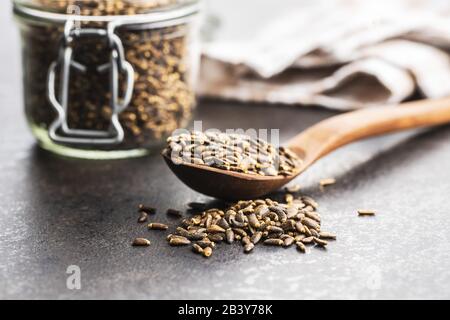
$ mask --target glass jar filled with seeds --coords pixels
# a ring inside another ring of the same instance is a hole
[[[199,0],[14,0],[14,10],[21,29],[23,54],[24,100],[26,116],[33,133],[43,148],[64,155],[87,158],[119,158],[143,155],[162,144],[172,131],[189,124],[195,105],[195,85],[199,62],[198,37],[198,22]]]

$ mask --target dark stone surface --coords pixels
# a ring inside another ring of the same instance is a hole
[[[164,211],[168,208],[184,209],[187,202],[210,200],[188,189],[173,176],[158,155],[137,159],[96,162],[62,158],[40,150],[27,129],[22,111],[18,36],[9,13],[8,2],[2,2],[0,12],[0,27],[3,44],[0,48],[0,217],[0,298],[218,298],[450,298],[450,221],[448,217],[450,205],[450,127],[442,127],[428,132],[399,134],[360,142],[339,150],[318,163],[297,180],[304,188],[304,192],[318,198],[325,228],[338,234],[338,239],[325,250],[312,249],[308,255],[299,254],[295,249],[283,250],[259,246],[252,255],[243,255],[241,247],[223,245],[207,260],[193,254],[186,248],[172,248],[167,245],[164,232],[148,232],[145,227],[136,223],[136,207],[141,201],[159,208],[157,219],[174,227],[176,222],[166,217]],[[201,102],[197,117],[209,127],[226,128],[280,128],[283,140],[333,113],[320,109],[210,102]],[[71,291],[66,288],[66,267],[77,264],[81,269],[82,289]],[[148,248],[131,248],[130,243],[135,236],[148,236],[153,244]],[[330,176],[337,178],[338,183],[322,192],[317,185],[318,180]],[[360,218],[355,213],[360,207],[377,209],[376,217]]]

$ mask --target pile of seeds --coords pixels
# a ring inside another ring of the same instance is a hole
[[[295,245],[300,252],[306,252],[306,245],[313,244],[323,247],[327,245],[329,239],[336,239],[336,235],[321,230],[321,217],[316,211],[318,205],[311,197],[303,196],[296,198],[291,194],[286,194],[286,203],[280,203],[271,199],[240,201],[224,210],[213,208],[187,219],[183,220],[181,226],[177,227],[175,232],[167,237],[169,245],[176,246],[192,245],[193,251],[207,257],[211,256],[218,243],[224,242],[228,243],[239,242],[243,245],[245,254],[251,252],[258,243],[272,246],[289,247]]]
[[[193,40],[190,23],[156,29],[134,28],[121,27],[116,31],[123,43],[126,59],[131,64],[135,72],[135,83],[131,104],[118,116],[125,131],[125,138],[123,144],[111,146],[95,146],[96,149],[122,149],[149,148],[161,143],[175,129],[186,126],[190,121],[195,104],[194,79],[196,64],[190,63],[196,59],[194,51],[190,50]],[[95,68],[110,61],[110,48],[108,40],[96,37],[84,37],[75,40],[73,46],[75,60],[88,68],[86,74],[72,69],[69,85],[67,119],[70,129],[107,130],[110,126],[112,110],[110,103],[109,72],[100,72]],[[24,47],[23,53],[25,102],[27,117],[35,134],[39,136],[46,131],[57,115],[47,99],[47,77],[50,64],[57,59],[63,29],[63,25],[30,23],[22,32]],[[122,0],[79,1],[75,0],[33,0],[34,4],[43,6],[50,11],[64,13],[72,5],[79,5],[82,15],[102,16],[107,15],[131,15],[174,4],[179,1],[173,0],[134,1]],[[125,81],[121,78],[120,91],[124,91]],[[88,22],[86,26],[99,27],[98,23]],[[59,90],[59,72],[57,72],[56,89]]]
[[[280,175],[287,176],[295,174],[301,165],[301,161],[293,152],[288,149],[283,147],[277,148],[264,140],[241,134],[228,134],[214,131],[212,132],[205,132],[193,131],[195,132],[185,133],[169,137],[167,140],[168,145],[164,152],[175,163],[191,163],[199,165],[203,165],[225,170],[229,170],[249,174],[256,174],[266,176],[275,176]]]

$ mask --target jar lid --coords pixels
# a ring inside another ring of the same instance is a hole
[[[26,18],[36,19],[50,22],[63,23],[71,19],[83,22],[108,22],[120,19],[124,24],[129,23],[162,22],[190,16],[198,12],[200,0],[14,0],[14,11],[16,15]]]

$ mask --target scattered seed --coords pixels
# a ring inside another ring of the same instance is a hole
[[[293,218],[297,215],[298,211],[299,210],[295,207],[293,206],[286,209],[287,218],[289,219]]]
[[[207,236],[211,241],[216,242],[221,242],[225,239],[224,238],[221,234],[208,234]]]
[[[309,237],[304,238],[300,241],[304,244],[309,244],[313,242],[314,242],[314,237],[311,236]]]
[[[132,244],[134,246],[149,246],[151,243],[148,239],[144,238],[138,238],[134,239],[134,240]]]
[[[317,202],[313,199],[312,198],[307,196],[303,196],[302,199],[302,200],[305,204],[310,206],[314,209],[317,209],[319,206]]]
[[[312,235],[313,236],[319,238],[320,237],[319,232],[318,232],[314,229],[310,229],[310,231]]]
[[[246,223],[248,223],[248,219],[246,215],[244,214],[242,210],[238,210],[240,211],[236,214],[236,220],[245,224]]]
[[[187,229],[189,232],[190,233],[202,233],[206,232],[207,229],[200,226],[188,226]]]
[[[288,192],[291,193],[298,193],[296,192],[300,191],[300,185],[296,184],[288,186],[284,189]]]
[[[284,234],[280,232],[277,233],[269,233],[267,237],[265,238],[270,239],[278,239]]]
[[[190,244],[191,242],[190,240],[184,237],[172,237],[169,241],[170,245],[175,246],[182,246]]]
[[[263,216],[270,212],[269,207],[265,204],[261,205],[259,205],[255,210],[255,214],[260,215],[258,216]]]
[[[320,215],[314,212],[311,212],[307,211],[303,214],[307,217],[314,220],[319,223],[321,222],[321,220]]]
[[[209,247],[214,248],[215,248],[215,242],[211,241],[209,238],[205,238],[203,239],[196,242],[196,243],[203,248]]]
[[[293,220],[291,219],[286,221],[281,224],[281,228],[286,232],[292,231],[296,230],[296,226],[295,228],[296,222]]]
[[[306,246],[301,242],[296,242],[297,249],[302,252],[305,253],[306,251]]]
[[[290,237],[286,237],[284,240],[284,244],[283,245],[284,247],[288,247],[292,245],[294,242],[295,241],[293,237],[289,236]]]
[[[321,231],[321,222],[320,215],[316,211],[318,205],[312,198],[304,196],[296,197],[286,196],[286,203],[280,203],[271,199],[246,200],[228,204],[226,209],[212,208],[197,214],[188,219],[182,220],[174,235],[169,235],[167,238],[170,245],[186,245],[194,241],[193,250],[206,256],[210,256],[217,243],[224,241],[228,243],[241,242],[246,253],[251,252],[256,244],[261,242],[266,245],[289,247],[295,243],[298,250],[303,252],[307,251],[305,245],[314,243],[319,246],[326,246],[328,242],[324,239],[336,239],[334,234]]]
[[[246,226],[246,223],[244,222],[240,222],[236,220],[234,216],[231,216],[230,219],[230,223],[235,227],[241,228]]]
[[[148,215],[146,212],[142,211],[140,211],[140,215],[138,219],[138,223],[143,223],[147,221]]]
[[[202,253],[204,257],[208,258],[209,257],[212,255],[212,249],[211,247],[207,247],[205,248],[204,248]]]
[[[249,214],[254,212],[253,206],[251,205],[250,205],[246,207],[240,211],[243,214]]]
[[[198,163],[196,164],[217,168],[223,170],[240,172],[250,174],[256,174],[266,176],[276,176],[278,175],[287,176],[295,174],[300,168],[302,161],[292,152],[285,147],[276,148],[272,145],[264,140],[240,134],[229,134],[217,132],[205,132],[193,132],[176,135],[170,137],[166,148],[163,153],[171,157],[172,161],[177,162]],[[192,152],[193,148],[200,152]]]
[[[194,217],[190,219],[192,220],[190,221],[194,224],[192,225],[199,225],[201,222],[201,218],[199,217]]]
[[[199,254],[203,254],[204,250],[200,245],[194,243],[192,247],[192,248],[194,252]]]
[[[179,235],[186,237],[190,239],[189,237],[191,233],[187,230],[181,227],[177,227],[176,229],[176,233]]]
[[[324,187],[335,184],[336,182],[337,181],[333,178],[327,178],[325,179],[321,179],[319,183],[321,187]]]
[[[254,233],[251,238],[251,242],[254,244],[256,244],[261,240],[263,233],[261,231],[257,231],[259,232]]]
[[[248,236],[244,236],[246,237],[243,237],[241,241],[243,245],[245,245],[249,243],[251,243],[251,241],[249,237]]]
[[[217,225],[211,225],[211,226],[207,228],[207,232],[210,233],[224,233],[225,231],[226,230]]]
[[[247,234],[243,229],[239,228],[232,228],[232,230],[233,230],[235,234],[239,235],[241,237],[246,237],[247,235]]]
[[[270,233],[282,233],[285,231],[281,228],[276,226],[269,226],[265,229]]]
[[[291,194],[287,194],[286,193],[285,198],[286,203],[292,203],[294,199],[294,196]]]
[[[247,243],[246,243],[244,247],[244,252],[246,253],[250,253],[254,248],[254,244],[251,242]]]
[[[286,221],[287,217],[287,216],[283,208],[278,206],[270,206],[269,209],[270,211],[275,212],[278,216],[279,220],[283,222],[284,221]]]
[[[336,235],[332,233],[323,231],[319,233],[319,237],[322,239],[329,239],[334,240],[336,239]]]
[[[151,207],[143,205],[144,204],[140,204],[138,207],[138,211],[145,212],[147,214],[155,214],[156,212],[156,208]]]
[[[302,224],[311,229],[320,230],[320,225],[314,220],[306,217],[301,220]]]
[[[208,234],[204,232],[189,232],[187,236],[186,237],[192,241],[201,240],[208,236]]]
[[[232,243],[234,242],[234,238],[235,238],[233,230],[231,228],[227,228],[229,229],[226,229],[226,235],[227,243],[231,244]]]
[[[296,230],[300,233],[305,233],[305,228],[301,222],[300,221],[296,223],[295,226]]]
[[[304,226],[305,233],[304,231],[304,233],[309,237],[313,236],[312,235],[312,232],[310,230],[307,226]]]
[[[148,27],[138,28],[125,28],[120,31],[120,38],[124,44],[124,57],[134,71],[133,95],[128,107],[117,116],[124,131],[124,138],[120,145],[112,146],[108,149],[123,150],[146,148],[161,141],[162,137],[170,135],[175,128],[183,127],[191,119],[195,104],[195,93],[190,81],[195,68],[189,60],[191,43],[187,30],[191,25],[178,24],[159,28]],[[29,122],[41,130],[46,130],[54,120],[54,111],[50,106],[46,95],[47,87],[41,79],[47,72],[51,63],[57,56],[55,49],[60,46],[61,30],[59,23],[49,21],[45,26],[29,23],[24,44],[25,60],[35,67],[26,69],[28,78],[25,89],[29,98],[25,103]],[[65,118],[71,129],[80,130],[107,130],[116,111],[107,103],[112,98],[104,73],[88,70],[84,75],[72,73],[66,89],[70,92],[70,105]],[[169,6],[175,6],[179,1],[171,0],[132,1],[128,0],[31,0],[29,4],[59,14],[67,14],[67,8],[76,7],[80,15],[94,18],[81,27],[103,28],[106,24],[93,22],[95,18],[127,16],[134,19],[150,11],[164,10]],[[76,59],[93,67],[103,64],[110,53],[111,49],[106,41],[95,41],[81,39],[76,49]],[[120,89],[126,89],[119,81]],[[175,151],[178,142],[173,141]]]

